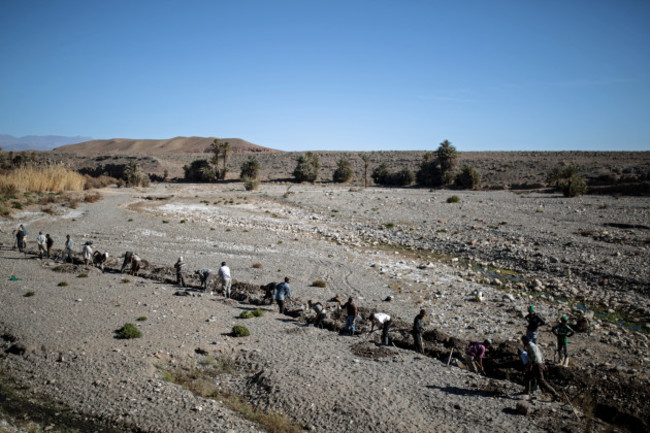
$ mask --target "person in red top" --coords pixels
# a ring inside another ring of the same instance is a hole
[[[489,339],[487,339],[483,342],[473,341],[469,343],[469,348],[466,354],[466,362],[470,370],[474,372],[481,371],[484,375],[485,373],[482,361],[485,354],[487,350],[491,345],[492,341]]]

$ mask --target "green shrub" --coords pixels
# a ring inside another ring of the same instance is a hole
[[[63,272],[64,270],[64,266],[60,265],[58,265],[54,267],[53,266],[52,271],[57,272]]]
[[[260,309],[259,308],[255,310],[254,310],[251,312],[253,316],[258,317],[262,317],[264,316],[264,312]]]
[[[390,186],[406,186],[412,184],[415,178],[411,170],[406,168],[396,172],[390,172],[385,163],[383,163],[376,167],[371,176],[373,180],[376,184]]]
[[[241,164],[240,178],[246,182],[246,179],[256,180],[258,175],[261,168],[261,164],[260,163],[255,156],[249,156],[249,158]]]
[[[205,159],[202,159],[193,161],[189,166],[184,166],[184,176],[185,180],[193,182],[210,182],[216,180],[217,176],[215,169],[209,161]]]
[[[26,292],[23,296],[26,297],[31,297],[35,295],[35,292],[31,291]]]
[[[84,273],[80,273],[82,274],[77,275],[77,278],[88,278],[88,274]]]
[[[246,191],[253,191],[258,189],[259,185],[259,180],[258,180],[254,178],[247,177],[243,177],[242,179],[244,184],[244,187]]]
[[[182,224],[186,223],[186,220],[185,219],[181,219],[180,222]]]
[[[61,281],[63,282],[59,282],[57,285],[57,286],[62,287],[68,286],[68,283],[65,281]]]
[[[249,311],[242,311],[239,316],[240,318],[244,319],[248,319],[254,317],[253,314]]]
[[[584,179],[576,175],[560,182],[560,189],[565,197],[573,198],[585,194],[587,191],[587,185]]]
[[[446,201],[448,203],[459,203],[461,201],[459,197],[455,195],[448,197]]]
[[[116,331],[116,337],[120,339],[127,339],[140,338],[142,335],[141,331],[134,324],[130,323],[125,323],[122,327]]]
[[[169,222],[169,220],[162,220],[163,225],[164,224],[168,224]]]
[[[456,175],[455,180],[456,185],[463,188],[472,189],[477,189],[480,185],[481,179],[479,173],[472,167],[466,164],[461,171],[461,172]]]
[[[395,224],[393,222],[389,222],[389,223],[384,224],[385,227],[391,229],[395,227]]]
[[[145,316],[141,316],[139,317],[135,320],[142,322],[142,321],[146,321],[147,319],[147,317]]]
[[[326,282],[323,280],[316,280],[311,283],[312,288],[313,287],[317,287],[324,288],[326,287]]]
[[[243,337],[248,336],[250,335],[250,331],[244,326],[240,325],[235,325],[232,329],[232,335],[235,337]]]
[[[342,158],[337,162],[337,167],[333,174],[333,181],[337,183],[344,183],[349,181],[353,176],[353,171],[352,164],[348,161]]]
[[[297,158],[297,164],[292,174],[297,182],[309,182],[314,183],[318,176],[318,172],[320,165],[318,156],[310,151],[305,154]]]

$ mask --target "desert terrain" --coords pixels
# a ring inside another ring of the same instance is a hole
[[[260,409],[281,413],[299,431],[372,431],[376,432],[647,431],[650,411],[648,362],[650,198],[600,195],[569,199],[553,194],[524,191],[460,191],[268,182],[248,193],[238,181],[217,184],[155,184],[147,189],[104,188],[101,201],[47,215],[33,208],[1,221],[0,316],[3,414],[7,431],[25,431],[33,425],[52,431],[232,432],[265,430],[228,405],[225,395],[236,395]],[[563,395],[558,401],[538,392],[531,400],[523,392],[521,368],[516,351],[525,328],[524,313],[533,304],[550,325],[566,314],[572,324],[585,317],[590,326],[570,339],[570,367],[554,365],[554,336],[544,327],[539,340],[548,363],[548,379]],[[202,293],[192,271],[206,267],[215,271],[224,260],[233,272],[233,299]],[[52,234],[59,250],[68,232],[77,244],[75,265],[37,258],[34,240],[39,230]],[[290,275],[293,299],[284,315],[264,302],[260,285],[279,281]],[[495,346],[486,354],[486,377],[462,369],[467,342],[492,338]],[[357,336],[342,336],[343,314],[331,298],[354,296],[362,314]],[[379,347],[379,333],[369,334],[368,314],[376,310],[393,316],[392,345]],[[111,255],[105,272],[81,263],[79,251],[86,240]],[[424,356],[414,353],[410,327],[421,307],[427,310]],[[220,393],[209,399],[174,382],[181,372],[196,375]],[[119,273],[122,253],[135,250],[148,264],[137,277]],[[324,330],[311,326],[307,300],[319,300],[329,307]],[[176,286],[172,266],[180,255],[189,265],[187,290]],[[14,232],[20,222],[28,228],[28,254],[12,250]],[[127,322],[136,324],[143,337],[127,340],[115,338],[115,331]],[[251,336],[236,338],[230,335],[233,325],[246,325]],[[240,319],[241,311],[262,309],[263,317]],[[527,416],[516,411],[517,405],[527,405]],[[446,203],[452,193],[460,198],[460,203]],[[20,403],[13,410],[6,400]]]

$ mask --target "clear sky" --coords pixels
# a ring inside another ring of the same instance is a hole
[[[88,136],[95,138],[169,138],[177,136],[234,137],[282,150],[433,150],[446,138],[461,151],[488,150],[650,150],[650,0],[442,1],[386,0],[298,0],[292,1],[250,0],[0,0],[0,134]]]

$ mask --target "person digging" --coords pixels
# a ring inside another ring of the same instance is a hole
[[[469,370],[473,372],[479,372],[485,375],[485,372],[483,364],[483,359],[487,350],[488,350],[492,343],[492,339],[487,339],[482,342],[472,341],[469,343],[468,350],[466,353],[466,362]]]

